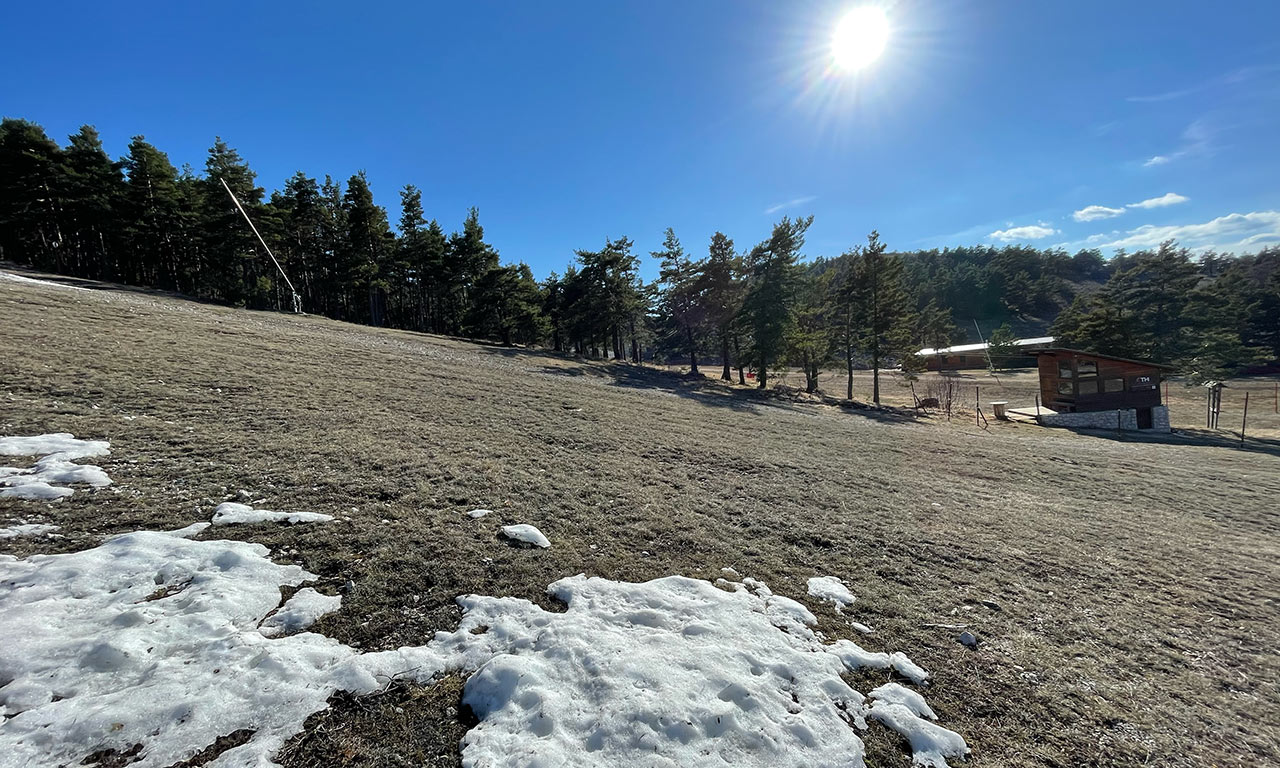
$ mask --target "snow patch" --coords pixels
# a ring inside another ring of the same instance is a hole
[[[293,524],[312,522],[329,522],[335,519],[331,515],[303,512],[288,513],[254,508],[245,504],[233,502],[222,502],[215,510],[211,521],[212,525],[249,524],[267,522],[286,522]]]
[[[807,592],[811,596],[832,602],[837,613],[842,613],[843,609],[853,604],[855,600],[854,595],[850,592],[841,579],[832,576],[810,577],[807,583]]]
[[[100,467],[75,463],[76,459],[108,455],[110,444],[105,441],[80,440],[68,433],[56,433],[36,436],[12,436],[0,437],[0,455],[17,456],[40,456],[31,468],[0,467],[0,497],[53,501],[72,495],[74,491],[64,485],[78,483],[98,487],[109,486],[112,481]]]
[[[267,637],[296,632],[308,627],[321,617],[340,609],[342,600],[340,596],[330,596],[322,594],[309,587],[300,590],[283,605],[280,610],[266,618],[259,627],[260,633]]]
[[[478,519],[492,513],[492,510],[486,509],[474,509],[466,513],[471,519]]]
[[[455,632],[439,632],[429,644],[366,655],[315,633],[268,637],[298,630],[341,603],[304,587],[275,612],[281,588],[316,578],[298,566],[272,563],[260,544],[182,539],[201,530],[192,525],[179,531],[126,533],[80,553],[0,559],[0,667],[10,679],[0,689],[0,753],[13,765],[77,764],[95,751],[143,746],[133,767],[152,768],[183,761],[229,732],[250,728],[254,736],[210,762],[210,768],[264,768],[272,756],[337,689],[363,695],[380,690],[393,678],[429,683],[443,673],[469,674],[463,697],[480,721],[463,739],[464,766],[593,765],[863,766],[864,745],[857,733],[875,719],[909,739],[918,765],[945,766],[946,758],[968,753],[962,737],[925,719],[933,714],[921,695],[894,683],[879,686],[868,699],[845,683],[852,643],[826,644],[804,607],[755,580],[719,588],[706,581],[675,576],[634,584],[578,575],[551,583],[547,592],[567,604],[564,613],[549,612],[524,599],[469,595],[458,598],[464,616]],[[858,652],[889,668],[901,654]]]
[[[513,540],[527,543],[540,548],[549,548],[551,544],[548,538],[536,527],[527,524],[506,525],[501,528],[502,534],[508,538]]]
[[[8,683],[0,688],[0,763],[17,766],[80,764],[85,757],[101,749],[129,750],[135,743],[145,745],[135,768],[165,766],[187,759],[223,735],[243,728],[256,729],[250,742],[227,751],[210,766],[267,766],[271,755],[302,726],[307,715],[325,708],[332,689],[327,672],[356,652],[330,639],[309,632],[270,641],[256,627],[280,601],[280,587],[315,578],[298,566],[273,564],[261,545],[229,541],[199,542],[160,532],[137,532],[112,538],[96,548],[71,554],[34,556],[24,560],[0,559],[0,666]]]
[[[0,528],[0,539],[14,538],[32,536],[39,536],[47,534],[60,529],[60,526],[51,524],[19,524],[4,528]]]

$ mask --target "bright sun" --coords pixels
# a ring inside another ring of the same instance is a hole
[[[852,10],[842,18],[835,30],[832,41],[832,52],[837,65],[848,71],[856,71],[875,61],[883,52],[889,36],[889,27],[884,12],[879,8],[872,6],[864,6]]]

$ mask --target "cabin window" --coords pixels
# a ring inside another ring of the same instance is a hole
[[[1069,379],[1073,378],[1073,369],[1070,361],[1063,360],[1065,361],[1059,361],[1058,368],[1059,366],[1059,377],[1063,379]]]
[[[1067,380],[1068,381],[1059,381],[1057,387],[1058,393],[1064,395],[1073,395],[1073,385],[1071,381]]]
[[[1124,392],[1124,378],[1110,378],[1104,380],[1104,391],[1107,393]]]
[[[1097,362],[1089,360],[1079,360],[1076,367],[1078,376],[1082,377],[1086,376],[1097,375]]]
[[[1082,378],[1077,381],[1077,387],[1080,395],[1089,395],[1098,394],[1099,390],[1098,385],[1098,380],[1095,376],[1088,378]]]

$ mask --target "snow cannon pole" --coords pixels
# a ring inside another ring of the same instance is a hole
[[[292,296],[293,309],[295,314],[302,314],[300,297],[287,275],[239,201],[226,182],[224,178],[219,177],[220,182],[266,251],[290,289]]]

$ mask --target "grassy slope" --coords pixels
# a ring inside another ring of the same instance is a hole
[[[963,733],[974,750],[973,765],[1254,765],[1279,761],[1280,550],[1275,499],[1280,497],[1280,460],[1271,452],[1127,442],[1022,426],[981,431],[800,404],[767,404],[715,387],[692,388],[667,375],[306,318],[237,311],[138,293],[61,289],[0,282],[0,435],[62,431],[113,441],[113,455],[102,462],[118,485],[50,507],[0,500],[0,522],[37,513],[65,527],[61,541],[0,540],[0,551],[16,554],[93,546],[104,532],[181,526],[208,516],[214,503],[243,488],[270,508],[330,513],[350,520],[329,526],[239,527],[227,535],[261,542],[321,575],[325,592],[353,580],[342,610],[315,629],[368,650],[422,643],[457,620],[453,596],[473,592],[538,599],[547,583],[575,572],[636,581],[677,573],[711,578],[726,564],[800,600],[807,576],[841,575],[859,598],[851,617],[875,627],[867,648],[905,651],[935,674],[929,698],[942,723]],[[431,689],[400,687],[366,701],[341,700],[285,751],[286,764],[455,765],[465,714],[455,715],[460,687],[456,679]],[[498,524],[533,522],[553,539],[549,552],[510,548],[494,538]],[[868,738],[872,765],[901,765],[902,745],[876,728]],[[935,624],[964,622],[985,640],[979,652],[968,651]],[[829,636],[859,638],[826,607],[811,604]],[[497,511],[479,522],[461,514],[478,505]]]

